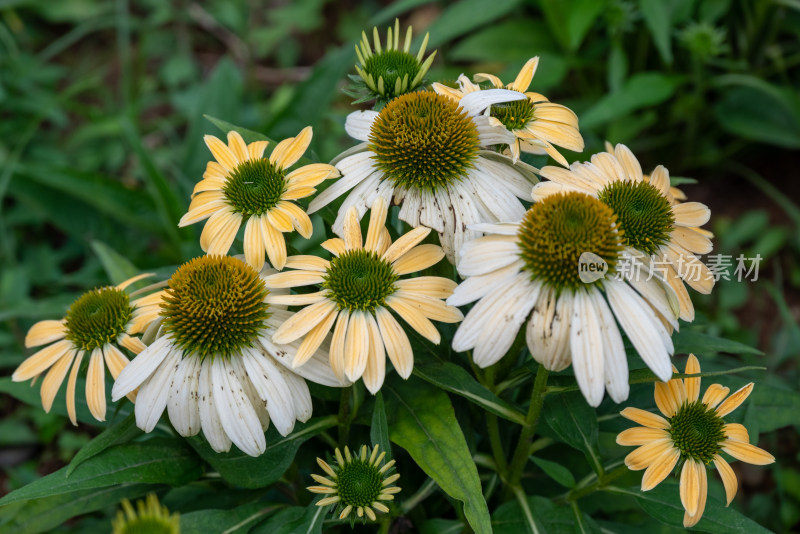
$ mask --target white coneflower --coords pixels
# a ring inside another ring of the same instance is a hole
[[[306,421],[312,414],[311,398],[303,376],[330,387],[342,385],[330,372],[327,356],[327,344],[323,343],[304,365],[293,372],[288,366],[297,350],[297,344],[276,347],[270,339],[275,330],[289,315],[285,310],[270,306],[265,300],[268,294],[262,278],[275,270],[265,266],[261,274],[239,259],[226,256],[204,256],[190,261],[179,268],[170,280],[161,304],[160,336],[134,359],[117,378],[112,393],[115,400],[139,387],[135,410],[137,426],[148,432],[153,430],[165,408],[174,427],[183,436],[192,436],[202,430],[212,448],[220,453],[229,450],[232,442],[251,457],[263,453],[266,446],[264,431],[271,420],[281,435],[287,435],[293,428],[295,420]]]
[[[550,196],[534,204],[519,223],[479,225],[479,230],[489,234],[464,245],[458,271],[467,278],[456,289],[447,302],[455,306],[477,301],[460,326],[453,340],[453,349],[460,351],[473,350],[472,356],[477,366],[486,367],[498,361],[510,348],[521,325],[527,320],[526,340],[532,356],[549,370],[561,371],[572,364],[579,387],[590,405],[598,406],[606,388],[615,402],[626,400],[629,391],[626,353],[617,323],[621,325],[639,355],[660,379],[667,380],[671,375],[670,356],[673,351],[672,341],[655,309],[676,327],[677,306],[665,284],[657,278],[646,281],[632,281],[614,276],[623,257],[622,239],[613,211],[595,198],[582,193],[570,192]],[[597,272],[601,275],[606,267],[609,275],[586,277],[587,273]],[[647,272],[647,264],[636,265]],[[592,271],[581,266],[593,264]]]
[[[753,390],[753,383],[748,384],[729,396],[730,389],[715,383],[709,386],[701,399],[699,394],[701,377],[674,379],[655,385],[655,402],[664,417],[633,407],[625,408],[620,415],[643,426],[626,429],[617,436],[617,444],[639,447],[625,457],[625,464],[632,470],[645,470],[641,488],[643,492],[653,489],[680,465],[680,500],[685,509],[684,527],[689,528],[697,524],[703,515],[707,496],[707,478],[706,467],[713,462],[723,482],[728,506],[736,495],[738,483],[733,470],[720,453],[724,452],[741,461],[756,465],[768,465],[776,460],[771,454],[751,444],[747,429],[739,423],[728,423],[722,418],[741,405]],[[685,370],[686,374],[700,374],[698,358],[690,354]]]
[[[269,142],[261,141],[246,144],[238,132],[230,131],[227,136],[228,144],[213,136],[205,136],[206,144],[216,160],[208,163],[203,179],[195,187],[189,210],[180,220],[179,227],[187,226],[207,219],[200,238],[201,247],[210,255],[227,254],[241,225],[245,223],[244,240],[244,255],[248,264],[258,271],[264,266],[265,254],[274,267],[282,270],[287,253],[284,233],[296,230],[307,239],[312,234],[312,224],[307,214],[295,201],[312,195],[324,179],[339,175],[334,167],[326,164],[309,164],[287,172],[302,156],[312,139],[312,127],[306,127],[295,138],[288,138],[277,144],[268,158],[261,157]]]
[[[521,152],[546,153],[562,165],[568,165],[567,160],[557,151],[556,146],[579,152],[584,149],[584,141],[578,129],[578,119],[575,113],[563,105],[552,103],[542,94],[528,91],[540,58],[535,57],[528,60],[512,83],[504,85],[500,79],[491,74],[481,73],[474,76],[475,81],[488,81],[496,88],[505,88],[525,97],[514,101],[500,102],[492,105],[486,116],[481,118],[495,129],[496,143],[508,145],[514,161],[518,160]],[[458,102],[467,95],[484,90],[478,85],[473,83],[463,75],[458,78],[459,89],[451,88],[438,83],[433,83],[434,90]]]
[[[303,339],[293,364],[300,366],[316,349],[329,330],[333,327],[330,355],[331,366],[338,377],[355,381],[362,377],[369,391],[375,393],[383,386],[386,354],[401,377],[408,378],[413,368],[413,353],[408,337],[390,310],[394,312],[416,331],[433,343],[440,343],[440,334],[431,320],[452,323],[464,318],[458,309],[443,302],[451,293],[456,284],[450,279],[432,276],[401,278],[434,265],[444,257],[441,247],[430,244],[418,245],[431,232],[427,227],[416,228],[392,242],[385,225],[387,206],[383,198],[378,198],[372,208],[367,236],[363,242],[359,218],[354,207],[349,209],[344,225],[343,238],[330,239],[321,245],[335,256],[329,261],[315,256],[292,256],[286,266],[298,269],[270,275],[266,280],[267,288],[288,288],[318,284],[322,288],[319,292],[290,295],[270,295],[268,302],[291,305],[307,305],[279,327],[272,339],[277,343],[288,343]]]
[[[680,304],[680,318],[687,321],[694,320],[694,307],[683,282],[702,294],[709,294],[713,288],[715,280],[709,269],[697,256],[712,251],[711,234],[699,227],[707,223],[710,217],[709,207],[697,202],[676,203],[671,191],[668,170],[659,164],[646,181],[638,160],[625,145],[617,144],[613,153],[603,152],[593,155],[590,162],[572,164],[569,169],[545,166],[540,174],[549,180],[535,185],[533,192],[534,199],[542,199],[551,194],[564,191],[581,191],[598,198],[615,212],[627,252],[652,263],[654,272],[668,282],[676,294]]]
[[[124,290],[133,283],[152,274],[144,274],[132,278],[118,285],[94,289],[85,293],[70,305],[63,319],[39,321],[32,326],[25,339],[26,348],[48,345],[25,360],[13,373],[12,380],[16,382],[38,377],[42,373],[47,371],[41,386],[41,398],[44,411],[49,412],[55,397],[68,372],[66,406],[71,423],[76,426],[75,394],[76,382],[84,356],[90,354],[86,378],[86,400],[92,416],[99,421],[104,421],[106,412],[105,367],[115,380],[129,360],[118,347],[124,347],[136,355],[146,347],[136,335],[144,332],[147,327],[158,315],[161,292],[154,293],[131,300],[131,296]]]
[[[366,143],[345,153],[335,166],[343,175],[309,204],[310,214],[348,192],[332,228],[341,234],[345,214],[354,206],[360,218],[378,196],[401,205],[399,217],[413,227],[426,226],[437,231],[448,259],[452,262],[465,239],[479,235],[468,230],[468,225],[488,221],[520,220],[525,210],[519,199],[530,201],[530,188],[536,179],[521,165],[513,165],[510,159],[480,148],[495,143],[494,139],[485,137],[473,119],[481,111],[496,102],[524,98],[522,94],[498,89],[468,95],[457,104],[445,96],[425,91],[406,94],[391,101],[379,112],[361,111],[349,114],[345,127],[351,136]]]

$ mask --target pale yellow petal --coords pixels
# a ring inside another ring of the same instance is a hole
[[[381,236],[384,229],[388,210],[386,202],[382,197],[378,197],[371,208],[369,224],[364,248],[369,251],[377,251]]]
[[[724,460],[719,454],[715,454],[713,460],[724,486],[726,494],[726,506],[730,505],[737,492],[738,486],[738,482],[734,472],[726,460]]]
[[[705,474],[705,465],[692,459],[687,459],[682,468],[680,480],[680,498],[683,506],[689,516],[695,516],[697,512],[700,500],[701,480],[700,482],[701,472]]]
[[[674,446],[670,438],[662,438],[641,446],[636,449],[627,455],[624,460],[627,467],[632,470],[642,470],[648,467],[657,459],[668,450]]]
[[[278,230],[282,232],[291,232],[293,228],[292,218],[282,210],[272,209],[265,214],[269,223]]]
[[[45,412],[49,413],[56,395],[73,361],[77,351],[72,349],[62,356],[48,371],[42,383],[40,392],[42,404]]]
[[[675,448],[670,448],[651,464],[646,470],[643,476],[641,487],[642,491],[648,491],[654,488],[668,476],[673,470],[680,456],[680,451]]]
[[[340,382],[346,382],[345,377],[345,342],[349,319],[349,312],[343,309],[338,315],[331,342],[330,353],[330,361],[331,369]]]
[[[746,428],[742,424],[736,423],[728,423],[724,425],[723,430],[727,438],[748,443],[750,442],[749,434]]]
[[[17,382],[28,380],[40,374],[49,368],[60,358],[74,347],[71,341],[64,339],[40,350],[28,358],[16,369],[12,375],[12,381]]]
[[[264,239],[261,234],[261,224],[257,217],[250,217],[245,226],[243,245],[246,263],[252,267],[258,272],[262,270],[265,260],[265,250]]]
[[[687,510],[684,516],[684,527],[689,528],[697,524],[702,516],[705,508],[707,496],[707,476],[705,467],[701,464],[698,473],[699,482],[698,487],[698,498],[695,513],[691,515],[688,510]]]
[[[386,357],[384,343],[380,333],[379,327],[373,314],[366,314],[367,325],[369,332],[370,346],[367,364],[362,377],[365,385],[370,392],[374,394],[381,388],[385,378],[385,364]],[[373,452],[373,458],[377,449],[377,445]]]
[[[307,333],[299,347],[291,365],[296,368],[301,366],[309,360],[316,352],[328,334],[338,314],[335,310],[330,313]]]
[[[285,177],[287,184],[294,186],[315,187],[326,179],[335,177],[339,175],[338,170],[331,165],[319,163],[306,165],[293,171]]]
[[[66,397],[66,402],[68,415],[71,422],[74,426],[77,426],[77,422],[75,404],[75,395],[77,375],[81,365],[84,354],[82,350],[78,352],[70,372],[67,386]]]
[[[711,408],[715,408],[729,393],[730,389],[719,384],[713,384],[708,387],[702,398],[702,402]]]
[[[271,265],[279,270],[284,268],[287,256],[286,243],[283,235],[276,229],[262,216],[260,221],[261,225],[261,234],[263,238],[265,248]]]
[[[345,357],[344,368],[346,377],[351,381],[356,381],[362,376],[366,367],[369,354],[370,345],[369,332],[364,311],[355,311],[350,314],[345,343]]]
[[[287,258],[285,266],[287,268],[307,270],[313,271],[326,272],[330,266],[330,262],[326,259],[311,255],[295,255]]]
[[[87,372],[86,385],[86,398],[89,409],[94,418],[100,421],[104,421],[106,412],[105,383],[105,372],[102,351],[99,347],[92,350]]]
[[[26,348],[36,347],[56,341],[63,338],[65,334],[65,326],[63,320],[44,320],[36,323],[30,328],[26,335],[24,343]]]
[[[722,450],[737,459],[741,461],[755,465],[765,465],[773,463],[775,460],[774,456],[762,449],[748,443],[728,439],[722,443]]]
[[[633,427],[622,431],[618,435],[616,439],[617,444],[624,446],[636,446],[643,445],[661,439],[669,437],[668,431],[659,428],[641,427]]]
[[[299,206],[291,202],[282,200],[277,204],[276,208],[289,216],[295,229],[306,239],[311,237],[313,230],[313,225],[307,213]]]
[[[632,407],[628,407],[621,411],[620,415],[639,424],[650,428],[663,429],[669,428],[669,424],[667,420],[660,416],[647,411]]]
[[[684,379],[684,382],[686,390],[687,400],[690,402],[698,401],[701,382],[700,376],[695,378],[688,378]],[[701,370],[698,359],[696,358],[694,354],[690,354],[686,364],[685,373],[688,374],[699,374]]]
[[[288,288],[311,285],[322,283],[324,280],[324,274],[317,271],[286,271],[267,276],[264,280],[266,287],[271,289]]]
[[[509,85],[509,89],[525,93],[529,87],[538,66],[539,59],[538,55],[528,60],[522,68],[514,81]]]
[[[426,227],[418,227],[400,237],[393,243],[389,247],[383,254],[383,259],[391,264],[401,257],[424,239],[430,233],[431,229]]]
[[[204,136],[204,141],[214,157],[226,171],[231,172],[235,170],[237,166],[237,159],[226,144],[222,140],[210,135]]]
[[[406,301],[402,299],[390,297],[386,299],[386,304],[393,310],[408,324],[421,335],[433,343],[438,344],[441,339],[440,334],[433,323]]]
[[[237,161],[237,164],[243,163],[249,159],[249,155],[246,143],[240,134],[234,130],[232,130],[227,133],[228,146]]]
[[[248,154],[251,160],[257,160],[262,158],[265,150],[270,142],[267,141],[256,141],[248,144]]]
[[[431,244],[423,244],[415,247],[407,252],[393,263],[393,268],[396,274],[402,275],[420,271],[429,267],[439,262],[444,256],[444,252],[440,246]]]
[[[395,287],[399,290],[411,291],[432,297],[441,299],[445,299],[451,296],[458,284],[454,281],[447,278],[434,276],[422,276],[414,278],[399,280],[395,283]]]
[[[357,210],[354,208],[350,208],[344,218],[343,231],[342,237],[344,240],[346,250],[357,250],[362,248],[362,234]]]
[[[413,352],[407,336],[400,325],[387,309],[379,306],[376,310],[375,316],[386,350],[387,354],[395,369],[402,378],[408,378],[413,370]]]
[[[656,382],[654,386],[654,394],[656,405],[664,416],[669,417],[674,416],[680,406],[676,401],[667,383],[660,382]]]
[[[338,256],[342,254],[347,250],[345,246],[344,240],[340,238],[332,238],[323,242],[320,246],[335,256]]]
[[[289,343],[299,338],[304,335],[321,322],[324,322],[328,315],[334,312],[337,307],[336,303],[327,299],[314,304],[310,305],[299,311],[283,322],[273,335],[273,341],[278,344],[284,344]]]
[[[754,384],[751,382],[738,390],[719,405],[716,410],[718,416],[723,417],[738,408],[747,398],[753,390]]]
[[[290,167],[300,159],[310,144],[312,137],[312,127],[306,126],[295,138],[288,138],[280,142],[274,149],[270,156],[270,162],[274,164],[277,168],[285,169]]]

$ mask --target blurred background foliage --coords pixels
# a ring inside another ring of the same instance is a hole
[[[796,409],[795,425],[763,433],[761,443],[779,458],[773,470],[741,470],[743,493],[736,502],[745,514],[779,533],[800,530],[800,402],[798,396],[800,349],[800,188],[796,164],[800,140],[800,6],[799,0],[539,0],[380,1],[130,0],[0,0],[0,369],[5,376],[24,358],[23,334],[35,320],[58,317],[79,293],[106,283],[119,254],[140,269],[169,273],[175,265],[199,253],[198,226],[179,230],[176,224],[209,157],[201,135],[219,132],[205,114],[281,139],[310,124],[314,127],[313,157],[325,162],[354,143],[344,134],[343,121],[352,108],[340,90],[356,59],[352,48],[362,29],[387,26],[396,17],[414,26],[417,45],[427,30],[431,47],[440,50],[428,79],[453,81],[461,73],[492,72],[509,81],[531,55],[542,58],[531,88],[576,111],[587,146],[584,154],[566,154],[572,161],[602,150],[604,140],[629,144],[648,171],[661,162],[676,176],[692,178],[683,187],[691,198],[711,206],[716,254],[762,256],[757,282],[721,281],[711,296],[696,298],[704,331],[754,346],[764,353],[741,356],[745,363],[768,366],[756,386],[770,392],[760,397]],[[0,495],[19,487],[66,463],[96,430],[69,427],[66,419],[4,397],[0,398]]]

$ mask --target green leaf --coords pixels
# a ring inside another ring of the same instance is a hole
[[[800,425],[800,393],[793,390],[776,387],[764,381],[759,381],[746,402],[744,414],[744,423],[750,430],[752,435],[769,432],[791,425]]]
[[[68,477],[66,467],[33,482],[7,495],[0,500],[0,506],[17,502],[126,483],[158,483],[180,486],[197,477],[201,470],[201,461],[181,439],[152,438],[146,441],[129,443],[115,446],[87,460],[73,470],[72,474]]]
[[[669,3],[663,0],[639,0],[639,6],[645,21],[652,35],[657,48],[664,62],[668,64],[672,63],[673,59],[671,47],[671,15],[669,7]]]
[[[576,534],[575,518],[570,508],[566,506],[558,506],[548,499],[540,496],[528,496],[527,503],[533,515],[546,531],[547,534]],[[492,523],[494,530],[494,534],[521,534],[530,532],[529,524],[520,503],[515,500],[500,505],[492,515]]]
[[[437,483],[446,494],[464,503],[464,512],[468,522],[477,534],[492,533],[490,519],[477,470],[449,398],[444,392],[414,377],[405,382],[394,377],[382,388],[387,394],[386,400],[391,440],[409,453],[420,468]]]
[[[573,488],[576,482],[571,472],[565,467],[558,463],[547,460],[537,457],[530,457],[531,461],[539,467],[551,478],[563,486],[569,488]]]
[[[327,512],[330,507],[319,507],[313,504],[306,507],[293,507],[280,511],[268,520],[250,532],[252,534],[321,534],[324,520]]]
[[[135,415],[132,413],[124,419],[109,427],[93,439],[80,450],[78,452],[67,467],[66,474],[68,478],[79,465],[110,447],[117,444],[130,441],[143,432],[136,426],[135,419]]]
[[[454,393],[467,399],[488,411],[503,418],[521,425],[525,423],[525,417],[519,410],[496,395],[479,383],[463,368],[450,362],[437,363],[419,362],[414,365],[414,374],[427,381],[447,391]]]
[[[271,144],[275,143],[272,139],[261,133],[229,123],[229,122],[204,114],[204,117],[216,126],[226,135],[229,131],[235,131],[239,133],[247,144],[257,141],[267,141]]]
[[[608,488],[611,493],[633,496],[641,507],[650,515],[656,519],[668,525],[683,528],[684,509],[680,501],[678,484],[671,481],[664,481],[651,491],[641,492],[636,488],[627,489],[617,488]],[[714,534],[767,534],[772,532],[746,517],[717,499],[713,495],[709,495],[703,517],[693,529]]]
[[[763,355],[763,353],[757,349],[735,341],[717,337],[695,330],[685,328],[673,336],[673,342],[676,354],[689,353],[693,353],[697,355],[706,355],[721,352],[743,355],[747,354],[758,355]]]
[[[101,241],[92,240],[90,245],[98,257],[112,284],[117,285],[134,276],[139,272],[132,262]]]
[[[460,36],[468,34],[475,29],[488,24],[508,14],[520,4],[520,0],[494,0],[489,10],[484,0],[460,0],[451,4],[444,10],[427,30],[430,34],[429,49],[440,46]],[[420,35],[415,39],[415,43],[421,42]]]
[[[430,519],[421,524],[420,529],[420,534],[461,534],[464,530],[464,524],[459,521],[444,519],[437,519]]]
[[[233,534],[247,534],[258,523],[280,508],[282,505],[266,506],[261,503],[251,503],[229,510],[201,510],[180,515],[180,528],[182,534],[204,534],[208,533]]]
[[[83,490],[21,502],[12,505],[0,507],[0,529],[5,534],[29,534],[52,531],[70,518],[117,505],[124,498],[133,499],[159,488],[158,485],[122,483],[117,485]]]
[[[380,445],[380,450],[386,452],[385,460],[388,461],[392,458],[390,444],[389,431],[382,392],[379,391],[375,397],[375,403],[373,409],[370,432],[370,438],[372,445]]]
[[[759,83],[749,81],[749,78],[728,76],[716,82],[730,84],[735,82],[741,85],[727,90],[714,108],[714,113],[723,128],[733,134],[743,138],[791,149],[800,148],[800,101],[791,89],[778,87],[763,81]]]
[[[604,3],[593,0],[574,0],[570,2],[565,2],[561,0],[542,0],[541,7],[552,31],[556,36],[563,47],[573,51],[577,50],[594,22],[604,8]]]
[[[521,19],[512,19],[487,26],[467,36],[455,44],[452,49],[448,51],[448,59],[452,61],[524,61],[544,51],[553,51],[554,45],[552,37],[545,23],[541,20]],[[539,76],[538,68],[534,80],[534,85]]]
[[[289,436],[282,437],[273,426],[269,428],[266,434],[267,446],[263,455],[253,458],[235,448],[227,453],[216,453],[203,437],[197,436],[188,439],[190,444],[202,458],[206,461],[227,481],[238,486],[249,488],[259,488],[268,486],[279,479],[293,461],[299,447],[308,439],[337,424],[335,415],[312,419],[305,423],[296,424],[294,430]]]
[[[681,82],[680,78],[653,72],[645,72],[632,75],[620,89],[601,98],[588,110],[580,116],[581,128],[595,128],[610,121],[620,119],[636,110],[650,107],[665,101],[673,95]]]
[[[543,419],[548,426],[561,440],[574,448],[584,452],[593,468],[598,472],[602,472],[602,465],[598,450],[598,423],[595,410],[588,405],[579,391],[546,397],[543,412]]]

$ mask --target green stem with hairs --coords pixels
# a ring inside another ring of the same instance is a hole
[[[544,401],[546,387],[549,371],[540,365],[537,371],[531,396],[530,406],[514,453],[507,472],[507,480],[509,485],[513,487],[518,486],[526,463],[528,459],[533,437],[535,434]]]

